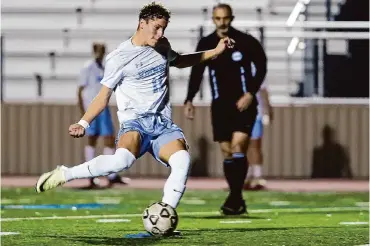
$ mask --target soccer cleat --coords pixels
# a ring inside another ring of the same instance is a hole
[[[115,184],[128,185],[130,181],[130,179],[128,178],[121,177],[118,175],[113,179],[109,180],[109,182],[108,186],[111,187]]]
[[[252,181],[251,180],[247,180],[244,184],[243,186],[243,190],[253,190],[251,184]]]
[[[261,190],[265,189],[266,185],[266,180],[265,180],[261,178],[257,178],[253,180],[251,184],[252,189],[257,190]]]
[[[90,178],[89,181],[89,185],[83,189],[99,189],[100,187],[100,179],[95,177],[96,178]]]
[[[35,188],[37,193],[40,193],[54,188],[58,186],[62,185],[67,182],[66,181],[64,174],[64,168],[66,168],[62,166],[58,166],[57,168],[50,172],[45,173],[41,175],[36,184]]]
[[[223,204],[221,208],[221,212],[225,215],[240,215],[246,213],[247,213],[246,205],[245,200],[243,200],[233,201],[228,197],[224,204]]]
[[[253,191],[262,190],[266,188],[266,180],[265,180],[261,178],[254,178],[256,179],[248,180],[246,181],[243,187],[243,190],[248,190]]]

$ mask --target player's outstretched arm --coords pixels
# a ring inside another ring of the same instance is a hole
[[[214,49],[210,50],[192,53],[186,54],[182,54],[177,57],[174,65],[175,67],[180,68],[190,67],[216,57],[222,53],[223,53],[225,49],[229,48],[233,48],[235,41],[232,39],[227,37],[222,39],[221,39],[218,44]]]
[[[72,124],[69,128],[69,134],[74,137],[77,138],[84,136],[85,132],[85,130],[89,125],[104,109],[108,104],[113,91],[112,89],[107,87],[107,86],[102,85],[102,87],[98,94],[91,103],[83,116],[79,122],[75,124]]]

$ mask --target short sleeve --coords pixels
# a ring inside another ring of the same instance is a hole
[[[107,58],[105,66],[104,75],[104,76],[100,83],[104,85],[109,88],[114,89],[117,85],[122,79],[123,78],[122,71],[122,67],[116,57],[117,56],[114,56]]]
[[[260,90],[263,89],[267,90],[267,85],[265,81],[264,80],[260,87]]]
[[[170,66],[174,66],[176,63],[176,59],[177,59],[179,55],[180,54],[176,52],[170,48],[168,52],[168,61],[170,65]]]
[[[178,56],[179,54],[175,51],[170,48],[168,52],[168,60],[169,62],[173,62]]]
[[[88,67],[83,67],[85,68],[81,69],[79,79],[79,86],[87,86],[89,77],[89,71]]]

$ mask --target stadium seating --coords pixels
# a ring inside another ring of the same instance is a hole
[[[31,4],[25,0],[2,0],[2,34],[4,38],[4,58],[5,100],[37,98],[37,89],[33,74],[38,73],[44,76],[44,88],[43,93],[45,98],[68,101],[75,101],[77,82],[79,71],[84,62],[90,57],[92,41],[105,41],[109,52],[131,35],[136,28],[138,10],[147,0],[73,0],[66,0],[62,1],[54,0],[34,0]],[[212,0],[195,1],[197,0],[179,1],[164,0],[163,2],[170,8],[174,15],[165,35],[171,40],[173,48],[181,52],[190,52],[194,50],[199,34],[199,26],[210,18],[211,7],[217,2]],[[268,29],[265,34],[265,45],[269,60],[267,81],[273,96],[288,96],[290,92],[296,90],[296,81],[302,80],[304,66],[303,61],[304,53],[301,49],[295,52],[289,66],[287,61],[286,49],[289,43],[290,38],[275,38],[270,34],[275,30]],[[276,1],[276,9],[277,15],[270,15],[266,8],[268,0],[249,0],[247,4],[244,0],[227,1],[233,6],[237,20],[256,20],[260,18],[267,20],[286,21],[297,0]],[[182,102],[190,69],[181,70],[174,68],[171,69],[172,85],[172,102]],[[310,15],[310,20],[325,20],[325,7],[323,2],[319,0],[312,0],[309,7]],[[203,84],[204,90],[204,102],[209,102],[210,96],[207,82]],[[251,34],[258,38],[259,34],[256,30],[250,29]],[[337,11],[337,1],[333,1],[333,11]],[[262,16],[258,16],[256,8],[262,8]],[[203,9],[208,9],[207,15],[202,13]],[[291,73],[287,72],[288,65]]]

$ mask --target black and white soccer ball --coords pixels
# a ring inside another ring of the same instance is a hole
[[[178,221],[178,216],[176,210],[169,205],[165,203],[161,202],[155,202],[149,206],[145,209],[142,217],[143,221],[144,227],[151,235],[158,236],[164,236],[171,235],[177,227]]]

